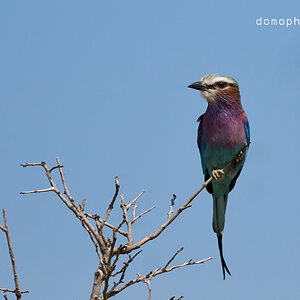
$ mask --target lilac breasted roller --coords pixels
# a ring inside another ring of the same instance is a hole
[[[239,88],[237,81],[231,77],[215,74],[211,74],[204,77],[199,81],[191,84],[187,87],[199,90],[207,101],[208,105],[206,112],[198,118],[199,124],[197,141],[200,152],[201,162],[205,180],[209,179],[212,175],[213,179],[206,188],[213,198],[213,229],[217,236],[223,274],[223,279],[225,279],[225,269],[229,275],[231,275],[223,256],[222,241],[222,235],[225,223],[225,217],[228,195],[230,191],[234,188],[236,181],[240,174],[245,161],[248,148],[244,147],[250,143],[250,133],[249,122],[241,104]],[[223,173],[224,166],[234,159],[236,155],[240,152],[243,147],[245,149],[245,153],[239,162],[230,165]]]

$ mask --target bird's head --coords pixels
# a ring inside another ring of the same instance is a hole
[[[200,81],[192,83],[187,87],[195,89],[200,90],[202,94],[208,102],[208,104],[217,104],[224,101],[236,101],[240,102],[239,86],[236,80],[232,77],[215,74],[210,74],[203,77]]]

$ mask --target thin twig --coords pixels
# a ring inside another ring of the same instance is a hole
[[[182,247],[181,249],[177,250],[175,254],[173,256],[167,263],[163,268],[164,269],[166,269],[168,266],[175,258],[184,248]]]
[[[115,180],[115,193],[111,202],[101,223],[101,229],[102,229],[106,222],[110,214],[112,209],[113,209],[114,204],[119,192],[120,187],[118,178],[116,175]]]
[[[139,198],[146,192],[144,191],[141,192],[141,193],[128,204],[127,205],[127,209],[128,209],[133,205],[134,205]]]
[[[114,282],[114,284],[110,290],[109,290],[108,294],[110,294],[114,291],[116,287],[122,283],[125,276],[125,274],[130,264],[142,251],[141,249],[139,252],[137,252],[132,258],[129,254],[129,258],[126,263],[125,261],[123,264],[125,265],[120,270],[110,276],[114,277],[120,274],[122,274],[117,282]],[[117,262],[114,262],[114,266],[115,264]]]
[[[24,293],[28,293],[28,291],[20,291],[19,284],[18,276],[17,271],[15,259],[13,252],[11,240],[8,228],[7,222],[6,213],[5,209],[3,209],[3,214],[4,224],[4,228],[2,225],[0,228],[3,232],[5,232],[7,242],[13,270],[15,286],[15,290],[9,289],[0,288],[1,291],[14,293],[16,296],[17,300],[21,299],[21,295]]]
[[[148,213],[154,209],[156,208],[156,206],[152,206],[151,208],[145,211],[138,215],[139,216],[133,217],[133,219],[131,221],[132,224],[144,215]]]
[[[57,167],[58,167],[62,183],[63,183],[64,191],[64,193],[70,201],[75,208],[77,211],[78,209],[78,208],[76,204],[74,199],[73,198],[70,194],[66,183],[64,174],[62,170],[62,165],[61,167],[60,162],[58,156],[56,159],[57,163]],[[50,171],[49,172],[50,174]]]
[[[168,268],[158,268],[154,270],[143,276],[139,275],[136,279],[131,280],[118,288],[114,290],[109,291],[107,294],[108,298],[114,296],[130,286],[140,282],[144,282],[144,280],[148,280],[151,275],[151,278],[159,275],[165,273],[173,271],[173,270],[187,266],[202,264],[209,260],[213,259],[213,257],[209,257],[202,260],[193,262],[192,260],[189,261],[181,264],[172,266]],[[168,265],[175,257],[181,250],[180,248],[173,256],[166,265]]]
[[[29,191],[20,192],[20,194],[29,194],[38,193],[42,193],[51,191],[55,191],[55,188],[52,187],[50,188],[37,190]]]
[[[82,202],[79,206],[80,210],[83,211],[84,211],[85,207],[86,198],[85,197],[82,201]]]
[[[43,161],[40,163],[29,163],[21,164],[22,167],[37,166],[42,166],[46,163]]]

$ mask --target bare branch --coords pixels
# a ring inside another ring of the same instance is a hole
[[[141,278],[142,281],[147,285],[148,291],[148,300],[151,300],[151,292],[152,292],[150,283],[154,273],[151,273],[148,278],[149,279],[143,278],[142,277],[138,272],[137,274],[139,278]]]
[[[15,294],[17,299],[18,300],[20,300],[23,293],[28,293],[28,291],[20,291],[16,265],[15,258],[13,252],[11,240],[8,228],[7,222],[6,213],[5,209],[3,209],[3,213],[4,227],[2,226],[0,227],[3,232],[5,232],[7,242],[13,270],[15,286],[15,290],[10,289],[0,288],[1,291],[6,292],[10,292]]]
[[[177,251],[176,252],[173,256],[167,263],[163,268],[164,269],[166,269],[168,266],[175,258],[184,248],[183,247]]]
[[[130,245],[125,249],[125,253],[130,253],[132,250],[140,248],[143,245],[149,241],[154,239],[160,235],[184,210],[190,207],[190,204],[199,194],[212,180],[211,176],[201,187],[198,191],[187,200],[173,215],[173,206],[171,205],[169,210],[168,217],[164,224],[163,224],[155,231],[142,239],[138,242],[134,244]]]
[[[111,261],[114,254],[113,249],[114,249],[117,238],[117,229],[115,230],[114,228],[113,233],[113,239],[111,244],[107,262],[106,265],[109,266],[108,269],[107,275],[105,276],[103,294],[103,299],[106,300],[107,298],[107,292],[109,285],[109,280],[112,275],[112,271],[113,272],[115,268],[115,264],[111,265]],[[117,261],[116,259],[115,262]]]
[[[126,249],[126,253],[130,253],[133,250],[139,248],[144,244],[160,235],[165,229],[168,226],[182,213],[182,211],[190,207],[190,203],[199,195],[202,190],[206,188],[206,187],[213,179],[211,176],[200,188],[196,193],[193,194],[173,215],[173,205],[171,204],[167,219],[164,224],[163,224],[154,232],[150,234],[138,242],[134,244],[133,244]],[[224,166],[223,170],[227,170],[230,166],[239,162],[245,154],[247,148],[248,148],[250,143],[248,143],[248,144],[244,146],[234,158]]]
[[[96,250],[97,255],[100,261],[101,261],[101,255],[99,251],[99,247],[98,244],[94,238],[94,237],[91,231],[88,229],[83,221],[81,221],[82,223],[82,225],[84,228],[88,233],[90,237],[90,238],[94,245]]]
[[[168,266],[182,249],[178,250],[163,268],[158,268],[154,271],[123,284],[124,277],[128,267],[131,262],[140,252],[131,257],[129,255],[129,259],[119,271],[113,273],[120,254],[128,254],[159,235],[181,212],[189,207],[191,202],[210,182],[211,178],[190,198],[173,214],[174,200],[171,204],[167,219],[163,225],[157,230],[138,242],[134,244],[132,233],[132,224],[137,220],[147,213],[153,210],[155,206],[143,212],[136,216],[137,200],[142,196],[144,192],[141,193],[127,205],[122,194],[121,196],[121,208],[123,212],[123,219],[117,227],[106,222],[114,206],[120,187],[118,177],[115,178],[115,193],[102,221],[98,215],[94,215],[84,212],[85,200],[78,206],[69,192],[59,159],[57,158],[57,165],[49,169],[45,162],[21,165],[24,167],[33,166],[41,166],[45,171],[51,188],[41,190],[22,192],[24,194],[46,192],[54,191],[65,205],[70,209],[81,222],[82,226],[88,233],[93,244],[94,244],[100,263],[94,275],[94,283],[91,298],[92,300],[99,299],[105,300],[137,282],[143,282],[147,284],[149,292],[149,299],[151,299],[151,289],[150,282],[152,278],[160,274],[168,272],[174,269],[189,265],[202,263],[212,258],[201,261],[195,262],[190,261],[183,264],[170,267]],[[56,169],[59,170],[61,181],[63,185],[65,197],[58,189],[51,176],[51,172]],[[125,245],[115,246],[117,239],[117,233],[126,237],[129,242]],[[112,240],[104,237],[103,228],[105,226],[111,228],[113,232]],[[113,284],[109,291],[109,278],[120,275],[119,280]],[[130,220],[128,216],[128,210],[133,206],[132,219]],[[124,222],[127,226],[127,232],[120,229]],[[99,298],[101,289],[104,282],[103,298]],[[94,220],[96,224],[96,229],[89,220],[90,219]],[[113,256],[115,257],[112,263]]]
[[[96,300],[100,299],[99,296],[101,292],[101,288],[104,277],[104,275],[101,264],[100,264],[95,273],[94,274],[94,280],[92,292],[90,298],[90,300]]]
[[[118,178],[115,178],[115,192],[102,221],[98,215],[94,215],[84,212],[85,200],[78,206],[68,190],[63,172],[58,157],[57,160],[57,165],[49,169],[45,162],[28,164],[23,164],[22,167],[35,166],[41,166],[45,171],[50,185],[49,189],[24,192],[21,193],[34,193],[54,191],[61,200],[74,214],[81,222],[82,226],[88,233],[93,244],[94,244],[100,263],[94,275],[94,283],[90,300],[105,300],[119,293],[130,286],[140,282],[146,283],[149,291],[149,299],[151,299],[151,288],[150,283],[152,278],[161,274],[169,272],[182,267],[201,264],[213,258],[211,257],[195,262],[191,260],[181,264],[170,266],[177,255],[181,252],[183,248],[179,249],[163,267],[154,270],[143,276],[139,274],[137,278],[131,280],[125,283],[123,282],[127,268],[132,261],[140,252],[131,257],[129,254],[129,259],[119,271],[115,271],[119,258],[121,254],[128,254],[144,245],[146,243],[156,238],[186,209],[191,207],[191,203],[207,185],[211,183],[212,177],[205,182],[196,193],[186,200],[177,211],[173,211],[176,195],[173,195],[166,220],[159,228],[134,244],[132,228],[133,223],[147,213],[155,209],[153,207],[143,212],[136,216],[137,200],[142,196],[144,192],[141,193],[127,205],[122,194],[121,196],[121,208],[123,212],[123,219],[117,227],[106,222],[113,208],[120,189]],[[58,189],[51,176],[51,172],[56,169],[59,169],[60,176],[66,197]],[[239,163],[246,151],[248,144],[234,157],[234,159],[224,166],[223,170],[227,171],[231,165]],[[127,238],[128,243],[122,245],[116,246],[117,238],[117,232]],[[104,226],[111,228],[113,232],[112,238],[105,238],[103,230]],[[109,279],[118,275],[119,279],[115,281],[109,290]],[[127,213],[132,206],[132,219],[130,220]],[[120,229],[125,222],[127,226],[127,232]],[[101,288],[104,283],[104,288],[101,296]],[[1,226],[0,229],[5,231],[5,227]],[[95,226],[91,222],[95,221]],[[182,296],[178,299],[184,298]]]
[[[59,159],[57,156],[56,160],[57,162],[57,166],[55,167],[58,167],[62,183],[63,183],[64,191],[64,193],[70,201],[75,208],[78,209],[77,205],[76,205],[75,201],[71,195],[70,194],[67,186],[66,183],[64,174],[62,170],[62,165],[61,167]],[[54,167],[50,169],[51,171]],[[50,170],[49,173],[50,175]]]
[[[133,206],[132,216],[132,220],[135,219],[136,214],[136,210],[138,206],[137,207],[136,201]]]
[[[82,202],[79,206],[80,210],[83,212],[85,208],[85,205],[86,199],[85,197],[82,201]]]
[[[49,171],[50,173],[54,170],[58,168],[60,168],[65,167],[59,164],[57,165],[52,167]]]
[[[22,167],[37,166],[42,166],[46,163],[43,161],[40,163],[29,163],[21,164]]]
[[[123,211],[123,218],[126,223],[127,227],[127,231],[128,237],[127,235],[128,241],[129,248],[133,243],[132,228],[132,223],[129,219],[128,214],[128,206],[125,201],[123,195],[121,195],[121,207]],[[130,250],[128,253],[131,252]]]
[[[105,224],[105,223],[108,218],[110,214],[112,209],[113,209],[114,204],[119,192],[120,187],[118,178],[116,175],[115,180],[115,193],[111,202],[109,205],[109,206],[104,217],[101,225],[101,230]]]
[[[150,279],[150,280],[154,277],[164,273],[170,272],[176,269],[181,268],[187,266],[202,264],[209,260],[213,259],[213,257],[209,257],[202,260],[193,262],[192,260],[189,261],[181,264],[172,266],[168,268],[168,266],[174,259],[178,254],[178,253],[182,251],[182,248],[176,252],[163,268],[158,268],[154,270],[143,276],[142,277],[139,273],[137,278],[132,280],[131,280],[118,288],[114,290],[110,290],[107,294],[108,298],[114,296],[130,286],[140,282],[145,282]],[[151,297],[151,292],[150,295]]]
[[[16,294],[17,292],[17,291],[12,289],[0,288],[0,292],[1,291],[5,293],[8,292]],[[20,295],[21,294],[29,293],[29,291],[19,291]]]
[[[168,219],[171,218],[171,217],[173,213],[173,205],[172,204],[169,206]]]
[[[128,261],[123,263],[124,265],[121,270],[113,274],[112,273],[112,277],[114,277],[119,274],[122,273],[124,273],[124,270],[125,272],[131,262],[143,251],[141,250],[139,251],[134,255],[131,257],[129,254],[129,259],[127,260]]]
[[[110,228],[114,230],[115,229],[117,229],[117,232],[124,236],[125,237],[127,237],[127,232],[123,231],[124,230],[119,229],[115,226],[109,223],[105,222],[104,225],[105,226]],[[85,213],[86,216],[96,221],[99,221],[101,225],[101,223],[104,221],[97,215],[92,215],[88,213]]]
[[[55,191],[55,188],[51,187],[51,188],[37,190],[29,191],[25,191],[19,193],[21,194],[27,194],[40,193],[52,191]]]
[[[158,229],[134,244],[129,244],[127,248],[123,250],[124,252],[122,253],[130,253],[131,251],[139,248],[146,243],[154,239],[160,235],[184,210],[191,207],[190,203],[199,195],[201,191],[205,189],[206,187],[213,179],[211,176],[200,188],[196,193],[193,194],[173,215],[173,206],[176,196],[175,194],[175,198],[173,194],[173,196],[169,210],[167,219]],[[246,149],[250,146],[250,142],[242,148],[235,157],[224,166],[223,170],[227,171],[232,165],[236,164],[241,161],[244,156],[246,152]]]
[[[0,288],[0,291],[6,293],[11,293],[15,294],[18,292],[16,290],[8,289]],[[27,294],[30,292],[28,291],[19,291],[20,294]]]
[[[67,187],[64,174],[62,170],[62,164],[61,166],[58,156],[56,159],[58,165],[49,169],[45,162],[43,161],[40,163],[32,163],[22,164],[23,167],[36,166],[42,166],[45,171],[49,182],[51,187],[46,191],[54,191],[62,201],[75,215],[85,226],[83,226],[87,231],[89,235],[91,234],[98,243],[100,247],[101,251],[106,251],[106,245],[105,241],[89,221],[82,210],[78,207],[73,198],[70,194]],[[61,179],[64,189],[64,193],[67,197],[67,198],[59,191],[51,176],[50,170],[54,170],[55,169],[59,169]],[[30,192],[21,192],[21,194],[27,194]]]
[[[156,275],[162,274],[163,273],[172,271],[172,270],[186,266],[197,265],[197,264],[201,264],[205,263],[205,262],[210,260],[214,258],[213,257],[209,257],[204,259],[203,260],[197,261],[194,262],[190,260],[190,261],[177,265],[171,267],[164,270],[163,269],[157,274]]]
[[[152,278],[151,276],[151,279],[147,280],[144,279],[143,281],[147,284],[149,294],[148,299],[149,300],[151,300],[151,290],[152,292],[150,284]]]
[[[143,212],[136,217],[133,217],[133,219],[131,221],[132,224],[137,220],[143,216],[144,215],[148,213],[154,209],[155,208],[157,207],[155,206],[154,206],[149,209]]]
[[[108,293],[109,294],[110,294],[114,291],[116,287],[122,283],[125,276],[125,274],[130,264],[142,251],[141,249],[139,252],[137,252],[132,258],[129,254],[129,258],[126,263],[125,261],[123,264],[125,265],[120,270],[110,276],[114,277],[120,274],[122,274],[121,275],[118,281],[116,283],[115,281],[113,286]],[[115,266],[116,262],[116,260],[114,263]],[[118,255],[116,259],[117,261],[118,257]]]
[[[133,205],[134,205],[139,198],[146,192],[144,191],[143,190],[140,194],[127,205],[127,209],[128,209]]]

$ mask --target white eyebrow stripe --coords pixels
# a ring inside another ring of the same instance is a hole
[[[223,76],[219,75],[213,75],[215,76],[209,75],[204,77],[200,80],[205,84],[209,85],[213,85],[217,83],[218,82],[226,82],[226,83],[235,85],[237,83],[234,80],[228,77]]]
[[[231,84],[235,83],[234,82],[228,78],[220,76],[221,77],[217,77],[213,78],[212,82],[213,82],[214,85],[216,82],[222,82],[220,81],[225,82]]]

